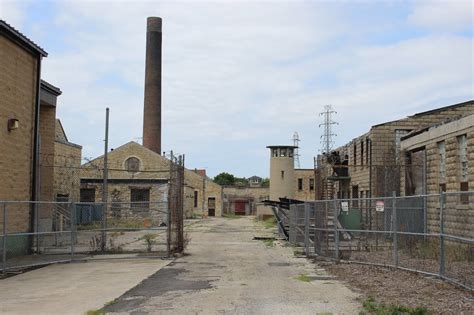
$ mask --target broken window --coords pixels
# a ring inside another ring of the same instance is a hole
[[[401,138],[409,133],[411,130],[410,130],[399,129],[395,130],[395,155],[396,163],[398,164],[400,161],[401,143]]]
[[[309,181],[309,188],[310,190],[314,190],[314,178],[310,178]]]
[[[360,145],[361,150],[360,157],[361,165],[365,164],[364,163],[364,142],[365,141],[361,140]]]
[[[272,157],[278,157],[278,149],[274,148],[272,150]]]
[[[298,178],[298,189],[299,191],[303,190],[303,180],[302,178]]]
[[[149,188],[145,189],[138,189],[132,188],[131,191],[131,209],[134,210],[149,210],[150,193],[150,189]]]
[[[291,148],[289,149],[288,150],[288,155],[289,157],[293,157],[294,150]]]
[[[356,161],[357,155],[357,145],[354,141],[353,152],[353,165],[356,166],[357,164],[357,159]]]
[[[285,148],[281,148],[280,151],[280,157],[286,157],[287,155],[287,149]]]
[[[198,207],[198,191],[194,191],[194,206],[195,208]]]

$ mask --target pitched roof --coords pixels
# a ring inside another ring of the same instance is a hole
[[[0,19],[0,34],[4,35],[17,42],[23,46],[24,47],[45,57],[47,57],[48,53],[35,43],[23,34],[5,21]]]

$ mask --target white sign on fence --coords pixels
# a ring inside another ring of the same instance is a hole
[[[347,201],[343,201],[342,203],[341,201],[341,210],[344,212],[348,212],[349,208],[349,203]]]
[[[376,211],[381,212],[385,211],[384,210],[384,201],[376,201]]]

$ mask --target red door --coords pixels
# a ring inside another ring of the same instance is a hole
[[[234,202],[235,208],[235,215],[245,215],[245,209],[246,201],[236,201]]]

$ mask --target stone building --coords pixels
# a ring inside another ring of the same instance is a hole
[[[25,201],[24,203],[10,204],[7,208],[7,231],[11,233],[18,232],[51,231],[53,226],[54,207],[50,204],[32,205],[27,201],[51,201],[55,200],[54,181],[55,137],[57,97],[62,94],[60,89],[41,79],[41,66],[42,58],[47,56],[46,52],[32,41],[4,21],[0,19],[0,73],[4,74],[0,76],[0,121],[3,126],[0,130],[0,171],[2,178],[0,185],[0,200]],[[8,238],[8,255],[18,255],[28,252],[32,244],[32,240],[27,236],[13,236]],[[0,221],[4,221],[2,215]]]
[[[315,200],[315,174],[314,169],[295,169],[295,182],[293,187],[294,191],[294,199],[305,201],[310,200]]]
[[[160,223],[164,221],[167,208],[168,193],[170,173],[170,161],[159,154],[135,142],[130,142],[111,151],[108,155],[108,202],[112,204],[114,215],[118,217],[137,217],[150,216]],[[184,215],[191,218],[195,214],[203,214],[213,216],[220,216],[222,212],[222,190],[220,186],[209,180],[206,176],[202,176],[195,171],[184,169]],[[81,169],[80,201],[89,203],[102,201],[103,166],[104,162],[103,155],[83,165]],[[133,203],[139,203],[136,207]]]
[[[82,153],[82,146],[69,141],[63,127],[61,121],[57,118],[55,129],[54,156],[54,197],[56,201],[67,201],[78,202],[79,200],[80,186],[80,173]]]
[[[0,185],[0,200],[39,200],[37,182],[38,148],[40,120],[40,79],[42,58],[48,56],[45,51],[25,36],[5,22],[0,19],[0,50],[2,54],[0,60],[0,82],[1,86],[0,97],[0,119],[1,123],[0,134],[0,171],[2,178]],[[17,231],[27,229],[29,224],[28,211],[26,210],[9,219],[11,229]]]
[[[410,196],[425,193],[430,195],[439,193],[440,191],[451,192],[465,192],[474,189],[474,114],[414,131],[401,139],[401,158],[405,158],[407,165],[418,165],[422,167],[408,167],[401,175],[400,190],[402,195]],[[474,237],[474,199],[474,195],[466,195],[456,194],[446,196],[445,217],[445,233],[466,237]],[[435,197],[427,199],[427,227],[429,231],[439,232],[440,221],[439,210],[439,198]]]
[[[401,175],[406,166],[404,161],[400,158],[400,151],[401,139],[412,131],[420,129],[452,119],[469,115],[474,113],[474,101],[469,101],[423,112],[401,119],[372,126],[370,131],[354,139],[350,142],[336,149],[327,156],[319,156],[317,160],[316,174],[317,180],[316,199],[331,199],[335,196],[339,198],[356,198],[390,196],[395,191],[399,196]]]
[[[228,214],[243,215],[255,215],[257,210],[258,205],[264,201],[269,199],[269,187],[253,187],[250,185],[246,187],[238,186],[223,186],[223,193],[224,207],[223,212]]]

